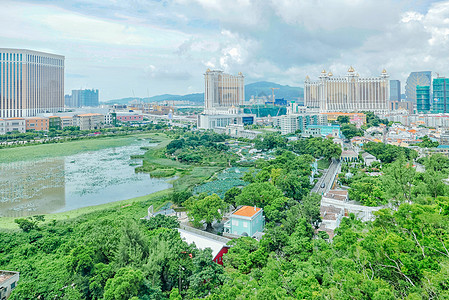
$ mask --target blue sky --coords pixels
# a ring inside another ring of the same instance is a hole
[[[333,0],[130,0],[46,0],[24,1],[0,0],[0,47],[33,49],[64,55],[66,59],[65,92],[79,88],[99,88],[102,101],[134,95],[142,97],[166,93],[183,94],[203,91],[203,72],[210,67],[233,73],[243,72],[247,83],[263,80],[302,87],[306,74],[315,79],[323,68],[337,75],[344,75],[351,64],[362,76],[377,76],[385,67],[393,79],[400,79],[404,85],[410,71],[430,70],[449,77],[449,1]]]

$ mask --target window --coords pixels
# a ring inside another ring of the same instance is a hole
[[[15,288],[16,284],[16,282],[13,282],[11,285],[11,290]]]
[[[243,227],[247,228],[248,226],[248,222],[243,222]]]
[[[236,220],[232,220],[232,225],[234,226],[238,226],[238,221]]]

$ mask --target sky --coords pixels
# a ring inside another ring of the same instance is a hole
[[[187,94],[205,91],[203,75],[206,69],[219,69],[232,74],[242,72],[245,76],[245,83],[268,81],[294,86],[302,86],[307,75],[316,80],[322,70],[332,71],[334,75],[345,75],[350,65],[362,76],[378,76],[384,67],[393,79],[400,79],[404,90],[406,79],[410,72],[429,70],[449,78],[449,1],[411,0],[42,0],[27,1],[0,0],[0,48],[22,48],[65,55],[65,91],[68,95],[72,89],[89,88],[100,89],[100,101],[128,97],[144,97],[162,94]]]

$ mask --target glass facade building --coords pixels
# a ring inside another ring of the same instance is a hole
[[[39,113],[45,113],[49,112],[54,113],[63,110],[64,106],[64,56],[22,49],[16,49],[0,48],[0,118],[27,117],[35,116]]]
[[[66,103],[66,106],[73,107],[95,107],[99,106],[99,91],[94,89],[90,90],[88,89],[84,89],[86,90],[72,90],[72,94],[70,98],[68,103]]]
[[[418,85],[416,88],[417,112],[421,113],[425,113],[430,111],[430,86],[422,86]]]
[[[401,82],[398,80],[390,80],[390,101],[401,101]]]
[[[377,113],[384,113],[388,112],[389,108],[390,86],[389,77],[385,69],[384,69],[379,77],[360,77],[351,66],[345,77],[334,77],[331,72],[322,71],[318,81],[313,81],[307,76],[305,81],[304,88],[305,106],[311,110],[323,113],[328,112],[347,112],[370,111]]]
[[[436,113],[449,113],[449,78],[436,78],[434,79],[433,80],[433,92],[432,111]]]
[[[416,92],[416,88],[418,85],[421,86],[431,86],[431,71],[421,71],[419,72],[411,72],[406,82],[405,91],[406,97],[406,101],[410,101],[415,104],[417,104]]]

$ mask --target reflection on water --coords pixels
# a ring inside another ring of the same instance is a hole
[[[142,146],[149,146],[148,141],[142,140],[136,141],[132,145],[82,153],[58,158],[50,158],[33,162],[27,161],[0,164],[0,216],[22,216],[54,212],[65,211],[82,207],[101,204],[136,197],[169,188],[170,184],[161,179],[150,178],[149,174],[136,174],[132,165],[135,161],[129,158],[133,154],[143,154]]]
[[[23,161],[4,164],[0,164],[0,216],[22,216],[32,214],[38,214],[48,212],[48,208],[57,209],[64,207],[65,203],[64,158],[51,158],[37,161]]]

